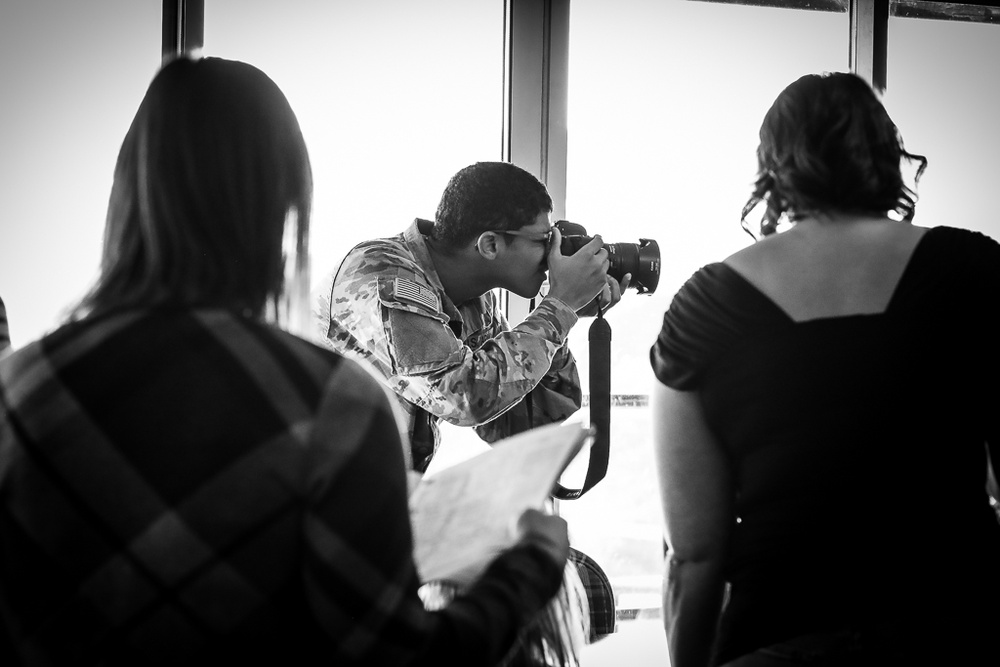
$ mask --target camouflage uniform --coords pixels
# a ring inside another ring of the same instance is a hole
[[[372,240],[356,246],[320,288],[314,312],[321,336],[336,350],[371,363],[399,399],[406,414],[415,470],[424,471],[439,443],[438,421],[442,419],[459,426],[473,426],[484,441],[493,442],[531,427],[561,421],[581,407],[581,388],[575,360],[564,341],[578,318],[574,311],[557,299],[544,298],[522,323],[511,329],[499,309],[496,296],[492,291],[458,306],[449,299],[434,268],[422,231],[426,232],[431,223],[417,219],[405,232],[392,238]]]

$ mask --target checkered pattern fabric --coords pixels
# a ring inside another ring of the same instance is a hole
[[[574,564],[584,588],[590,609],[590,630],[589,643],[593,643],[606,636],[617,632],[616,617],[616,603],[614,591],[611,582],[603,570],[593,558],[574,548],[570,548],[569,560]]]
[[[501,556],[473,588],[439,613],[426,612],[418,598],[399,428],[383,388],[355,363],[269,326],[221,311],[164,308],[124,312],[74,323],[0,360],[0,610],[8,634],[25,664],[307,664],[495,664],[512,643],[518,630],[559,588],[561,570],[534,547],[521,547]]]

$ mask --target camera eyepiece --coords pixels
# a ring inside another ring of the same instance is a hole
[[[619,281],[627,274],[631,273],[630,288],[634,288],[641,294],[650,294],[654,292],[658,284],[660,272],[660,253],[658,244],[655,240],[640,238],[639,243],[604,243],[603,247],[608,251],[609,262],[608,275]],[[555,223],[555,227],[559,229],[562,236],[560,249],[563,255],[571,255],[592,240],[582,225],[561,220]]]

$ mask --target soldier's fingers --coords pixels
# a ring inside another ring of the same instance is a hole
[[[625,294],[624,293],[630,284],[632,275],[631,273],[627,273],[623,276],[619,286],[621,294]]]
[[[606,250],[604,250],[602,239],[600,235],[596,235],[582,247],[581,250],[589,251],[590,253],[597,254],[602,251],[606,254]]]
[[[622,299],[622,289],[618,281],[615,280],[609,276],[608,284],[610,296],[610,304],[613,305]]]
[[[562,257],[561,246],[561,233],[558,227],[551,227],[551,235],[549,241],[548,254],[550,261],[554,257]]]

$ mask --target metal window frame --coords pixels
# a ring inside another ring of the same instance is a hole
[[[504,97],[502,158],[532,173],[545,184],[553,201],[553,220],[565,217],[568,134],[567,125],[568,109],[569,19],[570,0],[504,0]],[[526,299],[510,293],[504,293],[507,316],[511,321],[521,321],[534,306],[533,299]]]
[[[162,0],[162,25],[161,58],[163,62],[179,55],[189,54],[201,49],[204,44],[204,0]]]
[[[889,9],[890,0],[849,0],[850,29],[849,46],[849,67],[851,71],[865,79],[877,91],[884,92],[887,84],[887,44]]]

